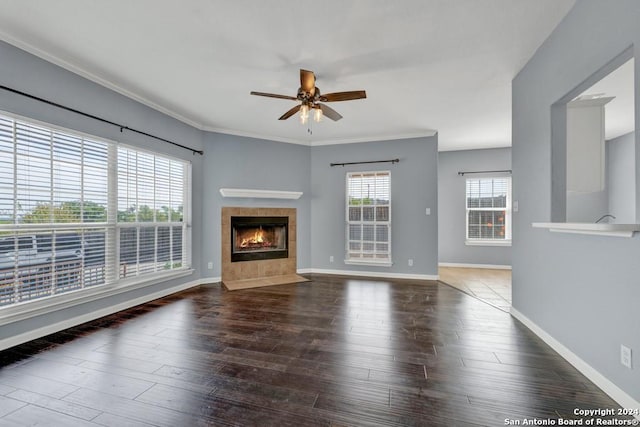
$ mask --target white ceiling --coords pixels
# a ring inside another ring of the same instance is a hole
[[[295,0],[252,1],[248,0],[115,0],[103,1],[71,0],[1,0],[0,5],[0,38],[10,43],[118,91],[199,128],[214,131],[313,145],[420,136],[438,131],[440,150],[511,146],[511,80],[574,4],[574,0]],[[284,122],[276,119],[296,104],[292,101],[249,96],[250,90],[295,95],[299,86],[299,68],[313,70],[322,93],[366,89],[368,98],[330,104],[345,117],[337,123],[327,119],[313,126],[311,135],[295,116]]]
[[[610,140],[633,131],[635,127],[634,84],[634,59],[632,58],[582,93],[579,97],[590,97],[594,96],[601,97],[614,97],[614,99],[605,105],[605,139]]]

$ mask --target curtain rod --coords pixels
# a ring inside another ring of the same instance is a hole
[[[330,167],[339,166],[352,165],[361,164],[382,163],[390,163],[394,164],[399,162],[398,158],[394,159],[388,160],[366,161],[356,162],[336,163],[330,163]]]
[[[1,85],[0,84],[0,89],[8,91],[28,98],[68,111],[105,123],[118,127],[120,131],[127,130],[142,135],[191,151],[194,154],[198,154],[202,155],[205,153],[201,150],[197,150],[180,144],[161,137],[156,136],[143,131],[137,130],[100,117],[77,110],[24,92]]]
[[[507,173],[511,174],[513,170],[489,170],[487,171],[459,171],[458,174],[459,176],[463,176],[466,174],[473,174],[492,173]]]

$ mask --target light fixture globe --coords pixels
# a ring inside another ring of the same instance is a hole
[[[300,120],[302,124],[306,124],[308,120],[309,116],[309,108],[308,104],[305,103],[301,105],[300,110]]]

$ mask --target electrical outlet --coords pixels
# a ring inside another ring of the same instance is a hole
[[[333,263],[334,261],[334,257],[332,254],[329,258],[330,263]]]
[[[414,261],[413,259],[409,259],[408,262],[408,266],[411,267],[413,266]]]
[[[209,261],[207,266],[209,270],[212,270],[213,268],[213,262],[211,261]]]
[[[621,344],[620,351],[620,360],[622,365],[630,369],[632,369],[632,352],[631,348],[627,347],[626,346]]]

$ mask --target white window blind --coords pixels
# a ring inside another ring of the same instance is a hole
[[[185,201],[185,186],[187,182],[187,170],[184,163],[155,155],[126,148],[118,147],[118,224],[120,277],[124,278],[151,272],[168,270],[182,267],[184,256],[183,252],[186,228],[183,220]]]
[[[468,242],[497,241],[511,241],[511,177],[499,177],[497,178],[471,178],[466,180],[466,209],[467,213],[466,230],[466,238]]]
[[[0,113],[0,259],[0,307],[22,302],[112,283],[133,275],[184,268],[186,224],[183,220],[188,190],[188,162],[141,152],[88,136]],[[132,244],[122,234],[135,233],[134,249],[128,253],[120,248]],[[129,190],[132,181],[136,197],[133,204],[129,203]],[[120,179],[123,172],[127,175],[123,185]],[[132,212],[133,221],[126,222]],[[140,164],[140,170],[132,169]]]
[[[346,211],[347,223],[346,237],[347,244],[346,262],[381,264],[391,264],[391,179],[389,171],[376,171],[374,172],[353,172],[347,174],[347,190]]]

